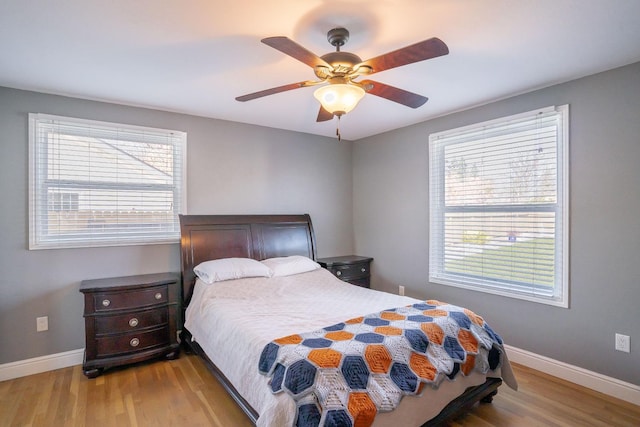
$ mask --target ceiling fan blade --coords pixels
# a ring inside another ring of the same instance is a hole
[[[334,115],[325,109],[321,106],[320,105],[320,109],[318,113],[317,122],[321,122],[328,121],[333,119]]]
[[[428,98],[414,93],[378,82],[370,80],[364,80],[359,83],[366,87],[370,87],[366,92],[395,102],[415,109],[427,102]]]
[[[262,97],[279,93],[299,88],[310,86],[317,84],[317,82],[309,81],[304,81],[302,82],[294,83],[272,88],[264,90],[241,96],[235,98],[237,101],[244,102]]]
[[[354,66],[354,71],[360,66],[371,67],[372,71],[366,74],[371,74],[413,63],[429,59],[448,54],[449,52],[447,45],[441,40],[437,38],[431,38],[379,56],[372,58]]]
[[[275,37],[270,37],[261,40],[263,43],[288,55],[296,59],[313,68],[320,66],[331,68],[331,67],[328,63],[312,52],[286,37],[282,36]]]

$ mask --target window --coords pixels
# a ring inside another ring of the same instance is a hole
[[[30,188],[29,206],[30,222],[30,249],[168,243],[178,243],[180,234],[178,215],[185,206],[185,167],[186,134],[182,132],[125,125],[38,114],[29,114]]]
[[[559,306],[568,308],[568,105],[552,107],[430,135],[429,146],[430,176],[430,249],[429,280],[433,282]]]
[[[48,209],[50,211],[78,211],[78,201],[79,193],[51,193],[48,199],[49,204]]]

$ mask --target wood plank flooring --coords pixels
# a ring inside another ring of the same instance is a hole
[[[113,369],[92,381],[84,377],[80,365],[7,381],[0,382],[0,426],[38,427],[105,426],[124,427],[188,426],[242,427],[252,425],[197,356],[182,354],[178,360],[148,362],[125,368]],[[486,427],[519,426],[596,426],[609,427],[640,426],[640,407],[626,403],[521,366],[513,364],[520,387],[516,393],[503,384],[492,404],[480,404],[451,423],[449,427],[470,426]]]

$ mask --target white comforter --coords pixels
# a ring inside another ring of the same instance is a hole
[[[198,281],[190,304],[186,311],[185,326],[214,363],[225,375],[253,408],[259,413],[258,426],[292,426],[295,418],[295,403],[286,393],[272,394],[267,384],[268,379],[258,373],[258,361],[264,346],[275,339],[292,334],[312,331],[355,317],[387,309],[417,303],[415,299],[362,288],[340,281],[325,269],[285,277],[240,279],[220,282],[208,285]],[[470,386],[483,383],[486,376],[475,373],[468,377],[459,376],[455,382],[444,381],[437,391],[428,388],[421,397],[405,397],[394,412],[378,414],[374,426],[397,426],[400,418],[403,426],[419,425],[438,414],[446,404]],[[503,366],[490,376],[504,375],[506,383],[516,385],[505,354]],[[423,399],[429,399],[429,405],[422,403]]]

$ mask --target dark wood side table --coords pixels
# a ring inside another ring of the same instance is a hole
[[[317,260],[320,265],[330,271],[337,277],[342,280],[358,286],[370,288],[370,264],[373,258],[354,255],[347,256],[342,256],[325,258],[321,258]]]
[[[86,280],[81,283],[80,290],[84,295],[84,309],[86,345],[83,366],[84,374],[89,378],[96,378],[107,368],[132,363],[163,356],[168,359],[178,358],[179,348],[177,333],[180,298],[180,274],[168,273]]]

